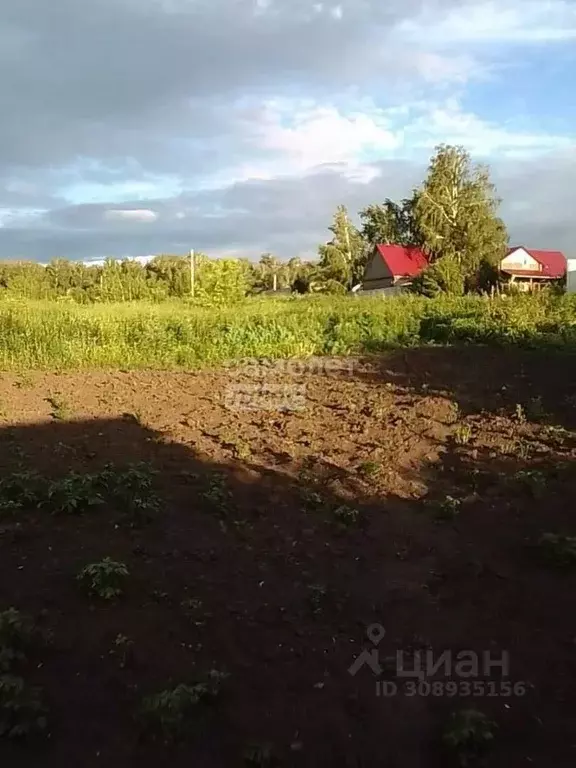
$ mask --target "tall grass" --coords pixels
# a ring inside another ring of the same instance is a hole
[[[543,295],[491,299],[480,297],[425,299],[412,296],[400,296],[392,298],[314,297],[282,301],[251,301],[224,309],[194,307],[184,302],[83,305],[36,302],[7,301],[0,303],[0,370],[110,368],[198,368],[246,357],[285,357],[372,352],[394,346],[412,346],[424,343],[444,343],[465,342],[506,344],[576,346],[576,297]]]

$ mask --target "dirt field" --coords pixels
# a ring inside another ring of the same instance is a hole
[[[110,463],[121,469],[143,461],[157,471],[152,487],[160,503],[149,522],[125,520],[123,505],[110,502],[57,514],[31,503],[22,510],[0,509],[0,611],[13,607],[32,616],[52,637],[31,652],[18,674],[43,690],[48,722],[47,733],[21,741],[0,739],[0,765],[15,768],[198,766],[213,768],[253,765],[418,768],[458,765],[458,755],[441,742],[452,711],[477,709],[498,725],[486,765],[502,768],[575,766],[576,762],[576,568],[563,567],[559,548],[547,562],[539,539],[544,533],[576,534],[576,362],[572,357],[468,348],[395,352],[377,361],[325,361],[323,369],[248,366],[208,373],[113,373],[3,375],[0,381],[0,468],[3,478],[34,471],[55,480],[70,472],[96,474]],[[211,669],[227,674],[215,704],[200,704],[182,739],[168,740],[138,714],[145,696],[204,678]],[[411,669],[418,650],[438,658],[444,653],[509,654],[509,674],[480,668],[477,676],[428,674],[416,695],[398,665],[398,651]],[[108,556],[128,566],[123,596],[109,601],[85,596],[75,578],[82,567]],[[357,655],[372,649],[382,669],[348,672]]]

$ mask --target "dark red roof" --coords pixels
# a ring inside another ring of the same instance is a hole
[[[567,264],[566,259],[563,253],[559,251],[537,250],[529,249],[522,246],[518,246],[508,250],[508,255],[521,248],[529,254],[542,266],[542,270],[539,274],[553,279],[562,277],[566,274]],[[523,270],[505,270],[511,272],[520,274]]]
[[[390,271],[394,277],[415,277],[428,266],[428,259],[421,249],[414,247],[407,247],[399,245],[383,245],[381,244],[376,246],[377,250]]]

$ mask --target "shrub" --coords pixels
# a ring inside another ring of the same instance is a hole
[[[461,767],[466,768],[479,758],[483,756],[494,740],[497,724],[487,718],[485,714],[473,709],[469,709],[452,713],[443,735],[443,741],[446,746],[457,755]]]
[[[550,564],[563,567],[576,565],[576,537],[550,533],[544,533],[540,540],[539,544],[544,557]]]
[[[110,557],[106,557],[100,562],[90,564],[85,566],[77,576],[77,580],[87,593],[89,595],[94,595],[106,600],[114,599],[122,594],[122,586],[125,579],[130,575],[127,567],[124,563],[113,561]]]
[[[22,738],[45,730],[47,726],[46,710],[41,700],[41,693],[40,689],[28,686],[22,678],[9,675],[0,675],[0,737],[15,738]]]
[[[0,613],[0,672],[10,672],[18,662],[25,661],[27,652],[34,643],[39,633],[32,618],[13,608],[10,608]]]
[[[210,670],[205,681],[192,684],[180,684],[172,689],[168,689],[149,696],[144,699],[141,710],[141,717],[154,735],[160,735],[168,740],[179,740],[203,718],[202,706],[212,703],[219,695],[223,681],[227,678],[227,675],[216,670]]]
[[[412,281],[411,290],[415,293],[431,298],[436,297],[443,293],[455,296],[463,296],[465,287],[464,274],[461,265],[456,259],[448,256],[439,259],[427,268]]]

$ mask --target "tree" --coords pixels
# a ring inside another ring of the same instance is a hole
[[[332,240],[318,248],[320,258],[319,269],[324,279],[336,281],[348,289],[361,281],[366,263],[368,252],[367,244],[361,233],[350,221],[345,206],[341,205],[337,208],[332,225],[329,229],[333,234]]]
[[[244,263],[237,259],[228,258],[218,259],[210,259],[202,254],[198,254],[196,263],[197,269],[197,281],[196,298],[203,303],[225,305],[243,300],[250,288],[247,271]]]
[[[292,292],[302,294],[308,293],[312,291],[316,280],[322,284],[323,278],[319,264],[307,261],[303,261],[297,257],[292,257],[286,265],[286,270],[289,281],[289,286]]]
[[[421,237],[415,222],[414,211],[419,195],[419,191],[414,191],[410,198],[406,198],[397,203],[387,197],[383,204],[376,204],[368,206],[359,213],[362,221],[362,234],[365,240],[373,247],[378,244],[398,244],[406,246],[415,246],[420,245]]]
[[[146,266],[146,272],[153,280],[157,280],[166,284],[168,291],[168,295],[172,297],[186,297],[190,295],[190,264],[188,256],[162,254],[154,257]],[[199,254],[196,254],[196,262],[198,262]]]
[[[453,256],[446,256],[436,261],[414,278],[409,289],[413,292],[432,298],[442,293],[457,296],[463,295],[465,290],[464,277],[461,266]]]
[[[262,283],[265,290],[271,290],[276,291],[280,287],[284,287],[285,281],[282,280],[283,265],[275,256],[269,253],[263,253],[259,262],[262,278]]]
[[[497,215],[500,200],[495,196],[495,189],[490,180],[489,168],[472,163],[469,153],[462,147],[440,145],[431,161],[426,179],[417,194],[413,211],[415,228],[421,233],[423,247],[429,255],[431,262],[447,257],[455,260],[460,266],[468,287],[476,287],[477,277],[483,264],[497,264],[505,254],[508,240],[505,225]]]

